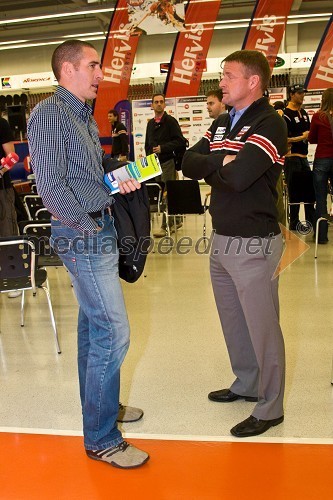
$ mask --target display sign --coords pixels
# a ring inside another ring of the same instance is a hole
[[[309,115],[311,121],[311,119],[314,113],[318,111],[321,105],[322,95],[324,89],[320,89],[322,90],[310,90],[306,92],[304,96],[303,107],[307,112]]]
[[[310,122],[313,115],[320,109],[323,90],[310,90],[305,93],[303,104],[303,108],[305,109],[309,116]],[[314,158],[315,153],[317,145],[308,143],[308,159],[311,165],[313,164]]]
[[[212,119],[209,117],[206,106],[206,96],[185,96],[176,98],[166,98],[166,111],[177,119],[184,136],[189,142],[190,147],[200,140],[212,123]],[[147,122],[154,117],[154,113],[151,107],[151,99],[147,100],[136,100],[132,101],[133,128],[134,148],[135,158],[145,156],[145,141]]]
[[[269,93],[270,103],[273,104],[277,101],[285,101],[287,98],[287,91],[286,87],[281,87],[279,88],[271,88],[269,89]]]
[[[308,68],[312,63],[314,59],[315,53],[316,52],[304,52],[302,53],[290,54],[290,68]]]
[[[54,76],[52,72],[44,72],[38,73],[27,74],[8,76],[1,76],[1,90],[27,90],[37,88],[47,87],[51,87],[57,84],[57,81]]]
[[[206,96],[190,96],[188,97],[180,97],[176,98],[176,117],[179,123],[181,129],[184,136],[189,142],[190,147],[200,140],[203,135],[211,125],[212,121],[207,111],[206,100],[207,102]]]

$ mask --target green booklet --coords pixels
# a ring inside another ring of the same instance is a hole
[[[119,192],[118,181],[125,181],[131,178],[141,182],[145,181],[160,175],[162,171],[159,160],[156,154],[152,154],[145,157],[140,158],[133,162],[129,163],[110,172],[104,175],[104,181],[110,189],[112,194]]]

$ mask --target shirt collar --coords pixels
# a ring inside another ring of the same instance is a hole
[[[64,86],[58,85],[56,92],[57,96],[63,101],[73,110],[73,112],[79,116],[83,119],[87,119],[92,113],[92,107],[88,103],[84,103],[68,90]]]
[[[237,115],[239,117],[241,117],[248,108],[250,106],[247,106],[237,111],[235,110],[237,109],[233,108],[232,109],[229,113],[229,114],[232,118]]]
[[[245,112],[248,108],[250,106],[248,106],[236,111],[234,107],[229,113],[230,118],[231,122],[231,128],[233,127]]]

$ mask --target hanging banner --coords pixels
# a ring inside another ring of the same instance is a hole
[[[116,103],[127,98],[132,69],[139,39],[142,34],[152,34],[170,30],[170,26],[179,30],[184,30],[184,4],[181,0],[180,5],[176,5],[166,0],[118,0],[111,20],[108,34],[105,43],[102,56],[102,67],[105,79],[100,83],[97,96],[94,105],[94,116],[98,124],[100,136],[105,137],[109,135],[109,123],[107,119],[107,110],[115,107]]]
[[[185,17],[185,30],[178,33],[165,86],[165,93],[167,97],[188,96],[198,95],[202,74],[205,69],[207,55],[219,10],[221,4],[221,0],[206,0],[203,5],[202,0],[189,0],[186,10]]]
[[[333,86],[333,14],[332,14],[318,47],[316,53],[305,81],[306,88],[315,90],[316,89],[322,89]]]
[[[104,137],[110,135],[110,125],[107,119],[107,111],[115,106],[117,102],[127,98],[128,89],[135,55],[140,34],[129,21],[128,5],[127,0],[118,0],[111,19],[109,30],[104,46],[102,57],[102,68],[104,75],[104,79],[99,85],[97,96],[94,105],[94,116],[98,124],[100,136]]]
[[[290,12],[294,0],[257,0],[252,16],[243,44],[242,49],[261,51],[267,58],[272,72],[274,67],[276,58],[281,44],[286,25],[287,18]]]

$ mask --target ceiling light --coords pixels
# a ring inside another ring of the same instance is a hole
[[[85,15],[100,13],[110,12],[114,11],[114,8],[105,8],[103,9],[95,9],[89,10],[79,11],[68,13],[51,14],[47,15],[36,16],[24,18],[20,18],[4,20],[0,20],[0,25],[4,25],[11,24],[26,22],[36,21],[50,19],[68,17],[74,16]]]
[[[56,40],[58,41],[46,42],[45,42],[18,44],[8,46],[0,47],[0,51],[3,50],[33,47],[51,45],[55,45],[63,43],[63,40]],[[105,36],[101,36],[97,36],[87,37],[83,40],[89,41],[98,40],[105,40]]]
[[[0,45],[7,45],[15,43],[15,44],[29,42],[29,40],[16,40],[14,41],[10,41],[0,42]]]
[[[106,35],[102,32],[95,32],[87,33],[88,32],[84,33],[69,35],[63,35],[62,38],[78,38],[90,36],[99,35]]]

